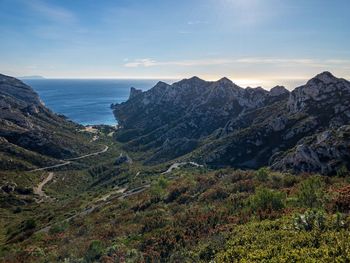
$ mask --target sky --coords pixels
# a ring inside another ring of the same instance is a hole
[[[207,80],[216,80],[225,76],[242,86],[262,86],[268,89],[278,84],[292,89],[319,73],[327,70],[339,77],[350,79],[350,0],[163,0],[4,0],[0,0],[0,73],[15,76],[39,75],[49,78],[126,78],[179,79],[197,76]]]

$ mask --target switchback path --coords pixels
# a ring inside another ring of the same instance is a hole
[[[28,171],[31,172],[42,171],[51,169],[60,167],[68,165],[72,162],[68,161],[60,164],[59,164],[51,166],[49,166],[45,167],[32,170]]]
[[[106,147],[101,151],[89,154],[74,158],[70,159],[64,160],[66,162],[59,164],[36,169],[29,171],[32,172],[41,171],[50,169],[65,166],[71,164],[73,160],[78,160],[93,156],[96,156],[103,153],[107,152],[109,148],[108,146],[104,146]],[[50,172],[46,178],[41,182],[39,184],[37,187],[33,187],[33,192],[38,195],[42,198],[51,198],[43,192],[43,188],[47,183],[53,179],[54,173],[52,172]]]
[[[43,190],[42,191],[43,186],[53,179],[54,175],[53,171],[52,173],[51,171],[48,176],[36,187],[33,187],[34,194],[36,194],[40,196],[42,198],[49,198],[49,196],[47,196]]]
[[[109,148],[108,146],[104,146],[106,147],[101,151],[89,154],[74,158],[63,160],[64,162],[60,164],[50,166],[39,168],[32,170],[28,171],[31,172],[33,172],[46,170],[54,168],[56,168],[64,166],[71,164],[71,160],[72,161],[78,160],[93,156],[96,156],[103,153],[107,152]]]
[[[106,145],[104,149],[101,151],[94,153],[89,154],[74,158],[64,160],[67,161],[71,161],[83,159],[91,156],[96,156],[103,153],[107,152],[109,148],[110,147]]]

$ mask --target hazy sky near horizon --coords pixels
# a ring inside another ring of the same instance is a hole
[[[131,78],[180,79],[195,75],[208,80],[214,80],[226,76],[242,86],[262,86],[268,89],[277,84],[285,85],[290,88],[303,83],[307,79],[320,72],[327,70],[338,76],[350,79],[350,0],[193,0],[67,0],[0,0],[0,73],[16,76],[33,75],[56,78]]]

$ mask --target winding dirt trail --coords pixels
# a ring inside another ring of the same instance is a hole
[[[42,190],[44,186],[45,185],[50,181],[53,179],[54,175],[53,171],[52,173],[51,171],[46,178],[36,187],[33,187],[34,194],[38,195],[42,198],[51,198],[47,195],[46,195],[44,191]]]
[[[43,167],[44,168],[39,168],[29,171],[30,172],[42,171],[54,168],[56,168],[68,165],[72,162],[68,161],[60,164],[59,164],[51,166]]]
[[[89,154],[74,158],[63,160],[61,160],[65,162],[58,164],[50,166],[39,168],[32,170],[28,171],[31,172],[33,172],[46,170],[54,168],[56,168],[64,166],[71,164],[71,160],[72,161],[78,160],[93,156],[96,156],[103,153],[107,152],[109,148],[109,146],[105,146],[105,148],[101,151]]]
[[[67,161],[69,161],[67,162],[71,161],[83,159],[91,156],[96,156],[103,153],[107,152],[109,148],[109,146],[105,145],[105,148],[101,151],[89,154],[74,158],[64,160]]]
[[[56,168],[68,165],[72,163],[72,161],[78,160],[93,156],[96,156],[103,153],[107,152],[109,148],[108,146],[104,146],[106,147],[101,151],[93,153],[70,159],[64,160],[62,161],[66,161],[63,163],[51,166],[44,167],[32,170],[30,172],[42,171],[54,168]],[[49,172],[48,176],[41,182],[39,184],[37,187],[33,187],[33,190],[34,194],[39,195],[41,199],[45,198],[50,199],[50,197],[44,193],[43,188],[48,182],[52,180],[54,176],[54,172]]]

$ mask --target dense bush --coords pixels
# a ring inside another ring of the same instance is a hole
[[[260,168],[260,169],[256,171],[256,175],[257,179],[261,182],[264,182],[268,180],[269,172],[269,170],[265,167],[264,167]]]
[[[51,234],[55,234],[60,233],[64,231],[65,231],[68,226],[68,222],[61,222],[56,224],[55,224],[50,228],[49,233]]]
[[[345,262],[350,257],[349,236],[350,187],[346,178],[336,177],[298,176],[270,171],[263,169],[257,172],[228,169],[218,171],[209,171],[205,174],[196,172],[192,169],[185,171],[179,169],[169,176],[151,173],[145,178],[137,178],[135,183],[129,185],[129,189],[148,183],[152,186],[142,192],[121,199],[111,196],[107,202],[99,202],[100,207],[92,213],[76,218],[66,225],[53,225],[49,233],[42,233],[40,240],[28,236],[21,236],[15,230],[15,224],[9,225],[13,230],[3,235],[9,237],[13,236],[13,242],[22,252],[8,252],[8,256],[18,257],[20,262],[61,262],[68,258],[73,262]],[[77,211],[106,194],[111,189],[105,189],[95,195],[89,195],[81,202],[68,204]],[[41,227],[58,219],[51,221],[52,215],[34,216]],[[24,220],[30,218],[27,210],[17,215],[22,217],[20,229],[23,233]],[[45,255],[34,254],[30,251],[35,246],[44,249]],[[67,211],[60,207],[56,207],[62,214]],[[55,204],[47,202],[39,206]],[[320,207],[312,210],[308,207]],[[35,231],[24,231],[29,234]],[[267,180],[265,171],[269,173]],[[337,211],[344,213],[332,214]],[[129,174],[134,177],[134,171]]]
[[[285,196],[283,193],[265,188],[259,188],[254,195],[252,195],[249,201],[250,201],[250,208],[255,211],[280,210],[284,208],[284,202]]]
[[[350,249],[349,245],[350,240],[350,236],[347,231],[339,231],[335,229],[331,229],[324,231],[313,232],[305,231],[298,231],[288,227],[288,223],[289,219],[255,222],[236,227],[231,233],[231,238],[227,243],[225,248],[216,254],[215,262],[276,262],[274,263],[287,262],[349,262],[350,254]]]
[[[24,230],[28,230],[36,228],[37,224],[35,220],[33,219],[29,219],[25,221],[24,224]]]
[[[342,165],[337,171],[337,173],[336,173],[338,177],[344,177],[349,174],[349,172],[346,165]]]
[[[86,253],[84,258],[86,262],[94,262],[100,258],[102,256],[103,252],[103,246],[102,242],[98,240],[95,240],[91,242],[89,247]]]
[[[326,220],[325,215],[323,212],[315,210],[309,210],[311,211],[307,211],[303,214],[299,214],[294,217],[294,221],[293,225],[296,230],[300,230],[311,231],[315,229],[318,230],[324,230],[325,226],[325,222]]]
[[[301,182],[301,183],[298,190],[297,197],[300,205],[304,207],[313,208],[320,208],[324,205],[325,197],[325,185],[323,181],[320,176],[315,176],[307,179]]]
[[[167,179],[163,176],[160,176],[152,186],[151,189],[151,193],[154,199],[159,199],[164,197],[166,193],[166,191],[165,190],[169,183]]]

